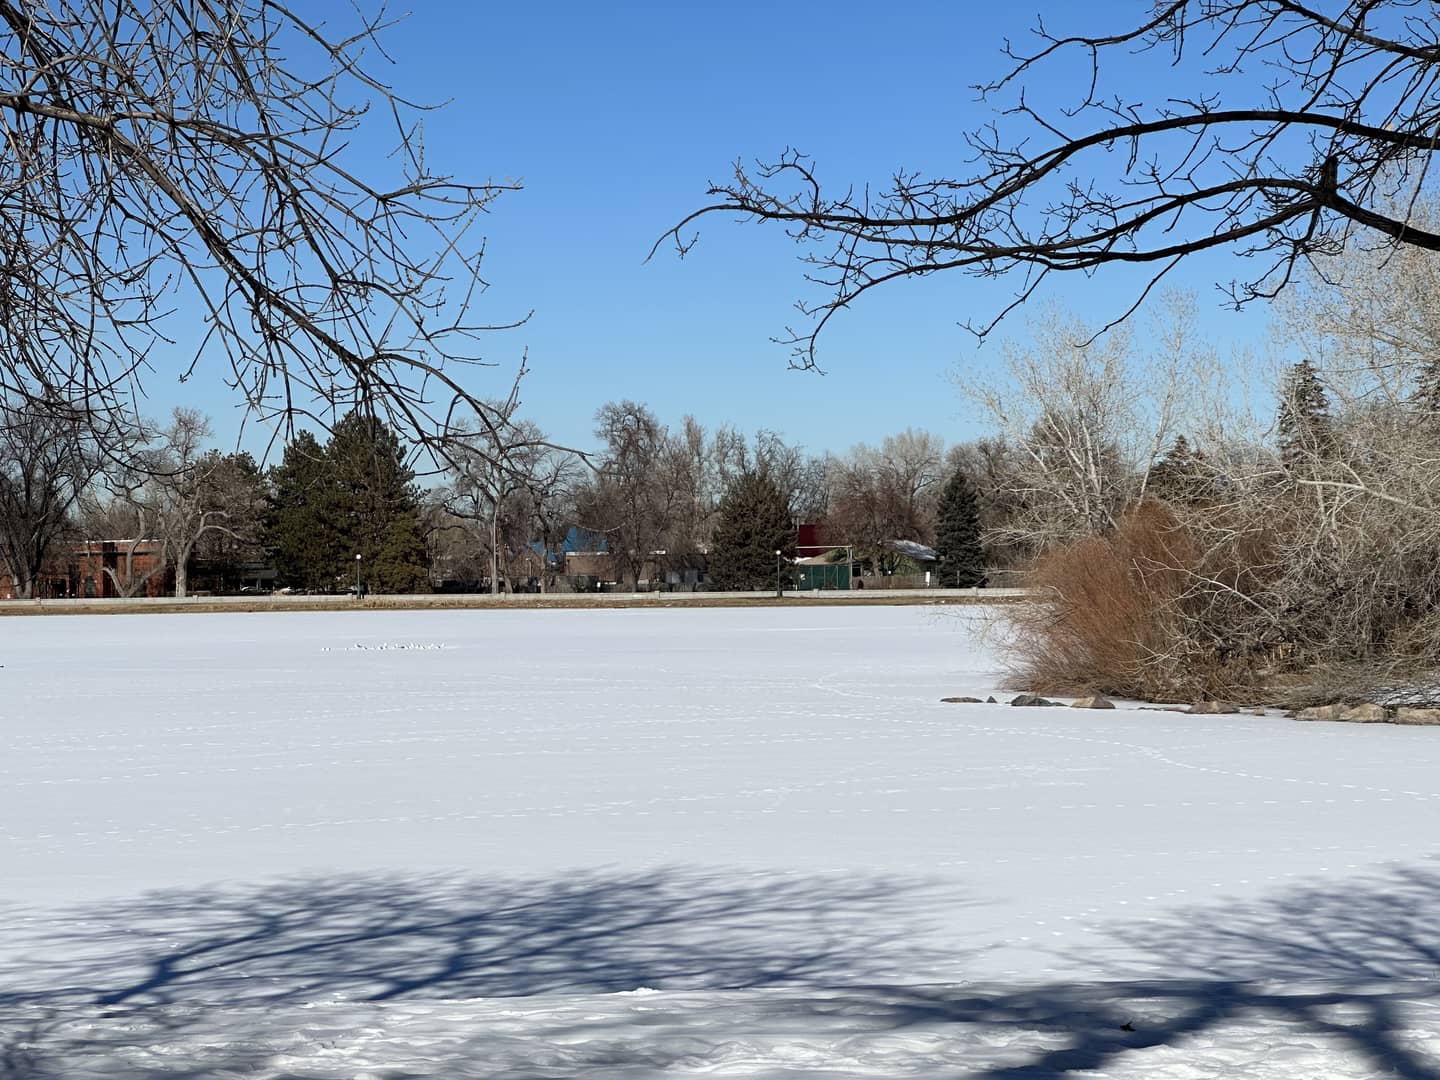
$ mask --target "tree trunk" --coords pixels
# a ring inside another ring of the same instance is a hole
[[[127,599],[136,596],[148,577],[137,582],[134,577],[131,567],[132,561],[128,556],[126,562],[126,571],[123,579],[112,567],[104,567],[102,571],[103,575],[109,578],[119,597]]]
[[[184,599],[188,594],[188,563],[195,546],[195,541],[190,542],[179,545],[175,551],[176,558],[175,575],[175,597]]]
[[[151,577],[163,570],[165,563],[163,559],[144,575],[137,578],[134,565],[136,550],[141,542],[138,538],[128,542],[124,552],[124,572],[123,579],[116,569],[108,566],[102,568],[103,575],[109,578],[121,598],[130,598],[141,594],[146,588]]]
[[[497,595],[499,591],[498,544],[498,499],[497,508],[491,519],[491,539],[490,591],[492,595]]]

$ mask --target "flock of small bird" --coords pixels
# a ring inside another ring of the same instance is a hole
[[[442,643],[428,642],[395,642],[374,644],[357,643],[352,646],[341,647],[333,650],[329,647],[322,648],[321,652],[340,651],[436,651],[445,649],[449,646]]]

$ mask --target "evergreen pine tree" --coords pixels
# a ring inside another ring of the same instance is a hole
[[[1334,454],[1334,432],[1327,397],[1316,369],[1309,360],[1303,360],[1293,366],[1282,384],[1277,425],[1282,462],[1288,470],[1294,470],[1309,462],[1326,459]]]
[[[271,496],[265,531],[265,546],[273,552],[279,584],[306,589],[333,589],[336,580],[339,542],[330,523],[334,489],[324,450],[312,434],[302,430],[285,448],[282,463],[271,470]]]
[[[794,557],[795,531],[786,499],[776,484],[763,473],[745,472],[736,479],[720,502],[718,519],[709,554],[709,577],[717,588],[739,590],[764,589],[774,587],[777,571],[776,550],[786,561]]]
[[[1416,390],[1413,400],[1415,409],[1423,420],[1433,423],[1440,419],[1440,358],[1431,358],[1424,361],[1418,374]]]
[[[428,563],[419,497],[398,436],[380,420],[353,410],[337,423],[324,453],[334,491],[328,505],[330,531],[336,542],[336,584],[352,580],[356,554],[361,555],[361,578],[370,592],[428,592]]]
[[[941,586],[966,588],[983,586],[986,581],[985,558],[981,537],[977,496],[973,486],[963,471],[957,471],[943,488],[939,501],[936,540],[936,551],[939,558],[938,577]]]
[[[1185,436],[1179,434],[1164,455],[1151,470],[1146,493],[1173,504],[1185,504],[1203,501],[1212,488],[1211,480],[1206,471],[1206,459],[1203,452],[1193,449]]]
[[[273,552],[281,584],[326,592],[354,583],[357,553],[361,556],[360,573],[368,590],[378,592],[428,591],[428,562],[419,497],[398,436],[380,421],[352,411],[337,424],[324,448],[309,432],[302,432],[286,447],[281,464],[271,471],[272,497],[266,524],[266,544]]]

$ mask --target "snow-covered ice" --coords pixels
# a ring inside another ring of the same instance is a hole
[[[899,1076],[1440,1077],[1440,730],[1246,717],[945,704],[940,696],[994,692],[998,662],[976,638],[974,609],[848,607],[788,609],[364,612],[7,619],[0,630],[0,1077],[346,1077],[894,1077]]]

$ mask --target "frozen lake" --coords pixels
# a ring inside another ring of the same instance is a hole
[[[1293,722],[1275,718],[941,704],[942,695],[996,693],[999,663],[976,636],[976,609],[852,607],[677,610],[379,612],[22,618],[0,620],[0,1077],[85,1076],[1032,1076],[1440,1076],[1440,812],[1440,729]]]

